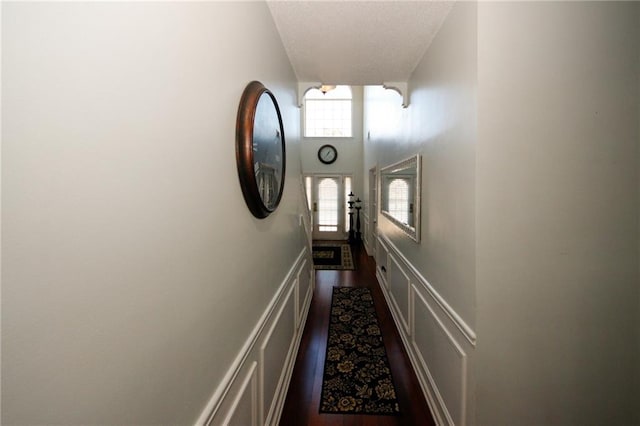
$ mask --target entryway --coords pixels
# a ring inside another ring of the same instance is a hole
[[[351,175],[339,175],[310,175],[305,177],[305,186],[311,210],[313,214],[313,225],[312,238],[315,240],[347,240],[348,226],[346,203],[348,199],[348,195],[352,189],[352,179]]]

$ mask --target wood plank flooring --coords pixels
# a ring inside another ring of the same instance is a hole
[[[281,426],[388,426],[435,425],[433,418],[406,353],[375,275],[375,263],[361,246],[352,246],[353,255],[356,266],[356,271],[316,271],[316,287],[301,342],[280,423]],[[333,286],[369,287],[372,292],[385,347],[391,368],[401,412],[398,416],[355,415],[329,414],[319,412],[321,390],[328,330],[328,323]]]

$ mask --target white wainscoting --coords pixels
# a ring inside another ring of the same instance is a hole
[[[261,426],[276,425],[279,421],[301,337],[314,289],[314,279],[310,250],[305,246],[294,263],[238,355],[197,421],[195,425],[216,425]]]
[[[393,306],[398,314],[405,332],[409,332],[410,304],[409,302],[410,298],[411,280],[394,255],[388,252],[387,257],[387,282],[388,294]]]
[[[392,242],[383,235],[378,235],[377,254],[378,259],[376,275],[389,305],[394,319],[437,424],[442,425],[466,425],[469,408],[469,390],[470,377],[469,359],[475,350],[476,334],[437,292],[396,247]]]

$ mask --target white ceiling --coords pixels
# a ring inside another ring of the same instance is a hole
[[[266,0],[299,82],[320,82],[326,84],[371,85],[386,82],[406,82],[428,47],[451,8],[453,2],[428,0],[362,1],[351,0],[345,1],[285,1]]]

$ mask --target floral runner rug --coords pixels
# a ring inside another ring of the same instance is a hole
[[[399,407],[388,361],[376,315],[371,293],[368,288],[334,287],[332,299],[320,408],[322,413],[351,414],[395,415],[399,413]]]

